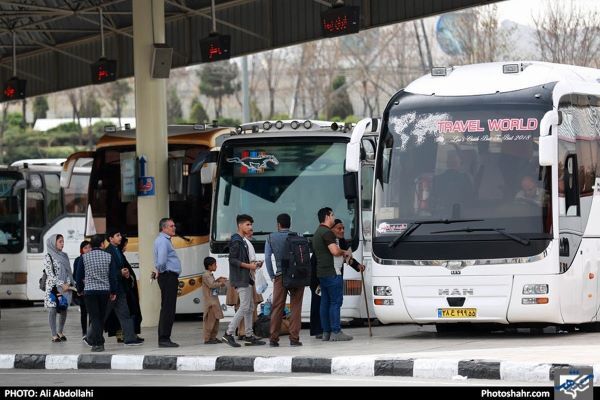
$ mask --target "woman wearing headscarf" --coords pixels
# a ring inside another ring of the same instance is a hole
[[[66,309],[61,310],[59,305],[61,296],[65,296],[66,304],[70,304],[71,300],[71,287],[74,283],[72,272],[68,255],[62,251],[64,244],[64,238],[61,234],[50,235],[46,242],[47,252],[44,258],[44,266],[47,276],[45,302],[45,306],[49,311],[49,323],[52,334],[52,342],[66,341],[67,339],[63,332],[64,326],[66,321],[67,313]],[[59,317],[58,330],[57,328],[56,319],[58,313]]]

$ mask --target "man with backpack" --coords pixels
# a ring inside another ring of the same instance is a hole
[[[273,283],[273,295],[270,326],[270,347],[279,347],[279,337],[287,294],[289,291],[291,303],[291,313],[289,321],[290,343],[292,347],[302,346],[299,337],[301,326],[301,312],[304,290],[304,282],[297,282],[296,286],[293,282],[285,282],[295,287],[284,287],[284,268],[290,269],[290,264],[302,263],[302,252],[308,253],[307,260],[310,266],[310,251],[308,247],[308,242],[305,238],[290,231],[291,217],[285,213],[277,216],[277,232],[272,233],[268,236],[265,246],[265,260],[268,273]],[[296,243],[296,246],[306,246],[298,252],[294,252],[292,241]],[[272,253],[275,257],[276,270],[273,269],[271,257]],[[295,254],[300,254],[300,260],[296,260]],[[306,241],[306,245],[302,245],[302,240]]]
[[[343,298],[343,277],[341,273],[335,266],[334,261],[334,257],[342,257],[348,260],[351,256],[351,250],[342,250],[337,244],[335,235],[331,230],[334,224],[335,216],[332,209],[328,207],[324,207],[317,212],[318,219],[320,223],[312,238],[313,249],[317,260],[317,276],[319,280],[321,289],[321,305],[320,309],[321,321],[323,332],[322,341],[345,341],[352,340],[352,336],[348,335],[341,331],[341,319],[340,315]]]

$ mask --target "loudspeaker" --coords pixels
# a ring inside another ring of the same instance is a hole
[[[173,49],[165,44],[156,44],[155,42],[153,50],[151,68],[151,74],[152,78],[164,79],[169,78],[170,71],[171,67]]]

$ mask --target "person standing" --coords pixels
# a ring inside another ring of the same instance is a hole
[[[176,233],[176,229],[174,221],[169,218],[162,218],[159,223],[160,232],[154,242],[154,251],[155,277],[157,277],[161,293],[161,306],[158,329],[158,343],[159,347],[179,347],[179,345],[171,340],[171,336],[176,310],[178,283],[178,278],[181,272],[181,263],[172,244],[171,239]]]
[[[112,326],[109,330],[109,336],[118,330],[117,326],[120,325],[123,335],[124,344],[127,346],[135,346],[143,344],[143,340],[137,338],[134,328],[134,324],[127,301],[127,292],[129,289],[129,272],[125,264],[124,257],[119,247],[122,240],[122,236],[119,230],[113,228],[108,231],[108,238],[109,244],[104,251],[110,254],[112,259],[111,268],[115,269],[115,273],[118,277],[117,282],[116,300],[109,303],[107,313],[107,322],[113,320]],[[119,319],[117,321],[110,317],[114,314]]]
[[[74,274],[75,284],[77,291],[74,297],[74,301],[77,299],[76,303],[80,306],[80,320],[82,331],[82,340],[86,341],[87,330],[89,325],[87,309],[85,304],[84,295],[85,285],[82,277],[84,274],[83,255],[89,252],[92,248],[90,242],[85,240],[80,243],[80,256],[74,260]]]
[[[339,257],[350,258],[352,253],[348,250],[344,251],[338,246],[335,236],[331,230],[334,224],[335,216],[332,209],[328,207],[324,207],[319,210],[317,214],[320,224],[313,236],[312,240],[313,248],[317,261],[317,276],[319,280],[321,291],[321,300],[320,315],[323,332],[322,341],[346,341],[353,338],[341,331],[341,323],[340,312],[343,299],[343,276],[337,272],[334,266],[334,257]]]
[[[67,316],[67,309],[61,309],[60,303],[60,298],[64,296],[66,300],[63,304],[70,304],[71,300],[71,287],[74,283],[68,255],[61,250],[64,248],[64,237],[60,234],[54,234],[47,239],[46,244],[48,251],[44,258],[44,268],[47,274],[46,287],[46,293],[44,301],[45,305],[49,312],[49,323],[52,335],[51,342],[57,342],[66,341],[67,339],[63,332]],[[60,314],[57,328],[56,320],[57,314]]]
[[[301,326],[301,310],[304,291],[304,287],[298,287],[286,289],[283,285],[282,268],[282,263],[286,250],[286,239],[290,233],[291,217],[285,213],[277,216],[277,232],[271,233],[268,237],[265,246],[265,261],[268,273],[273,283],[273,295],[270,326],[270,347],[279,347],[279,333],[280,333],[284,309],[288,292],[289,292],[291,304],[290,305],[291,311],[289,332],[290,336],[290,346],[302,346],[299,337]],[[276,270],[273,269],[271,257],[273,253],[275,257]]]
[[[252,325],[253,309],[255,308],[253,291],[254,285],[254,272],[263,264],[256,260],[256,254],[253,246],[249,239],[252,235],[253,231],[253,218],[245,214],[241,214],[236,217],[237,227],[237,233],[232,234],[229,244],[229,276],[231,284],[237,292],[239,297],[240,305],[233,318],[230,322],[222,339],[226,343],[233,347],[240,347],[233,336],[235,330],[242,318],[244,319],[245,327],[245,333],[244,340],[246,345],[263,345],[266,343],[258,339],[253,333]]]
[[[203,317],[204,322],[203,326],[204,338],[204,344],[216,344],[223,343],[217,337],[219,326],[219,320],[224,317],[220,304],[218,296],[218,289],[225,286],[226,278],[222,277],[215,279],[213,273],[217,268],[217,263],[215,258],[211,257],[205,257],[204,262],[205,271],[202,276],[202,288],[204,304]]]
[[[92,250],[82,256],[84,266],[82,279],[85,281],[85,294],[84,298],[90,319],[90,326],[87,333],[85,342],[92,347],[92,352],[99,352],[104,351],[103,325],[109,300],[113,302],[116,298],[117,284],[117,272],[115,268],[111,268],[112,256],[103,250],[104,242],[104,236],[98,234],[91,237],[91,244]]]
[[[122,278],[127,290],[126,292],[127,302],[134,326],[134,332],[138,335],[141,333],[141,324],[142,318],[141,309],[139,301],[139,292],[136,274],[125,256],[128,240],[127,236],[122,236],[121,244],[118,247],[121,253],[125,266],[127,269]],[[136,336],[138,340],[145,341],[140,336]]]

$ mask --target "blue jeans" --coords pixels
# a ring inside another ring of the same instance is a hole
[[[341,329],[340,312],[343,300],[343,277],[339,275],[329,277],[319,278],[321,290],[321,303],[320,310],[321,324],[324,332],[328,332],[339,333]]]

